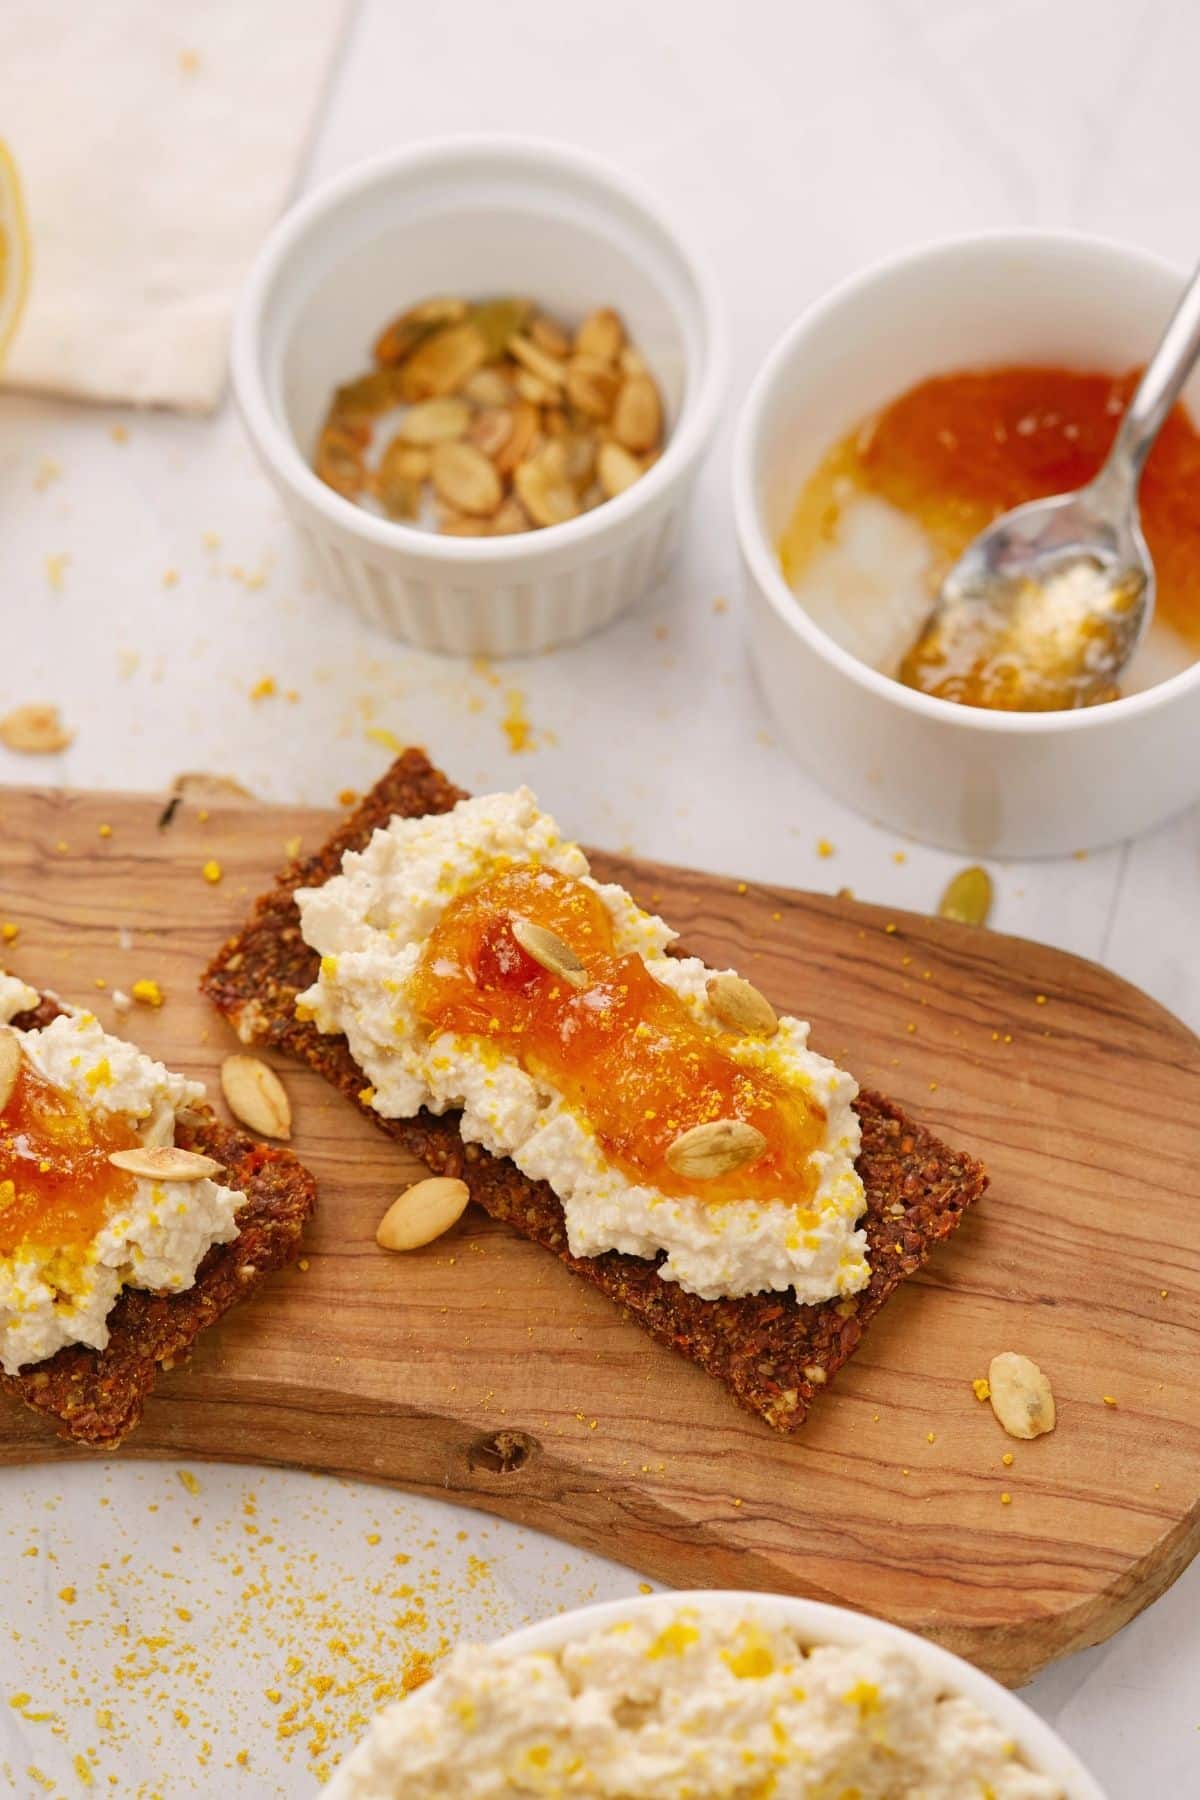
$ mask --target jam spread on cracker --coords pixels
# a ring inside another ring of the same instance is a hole
[[[591,1127],[607,1158],[629,1176],[673,1197],[695,1196],[707,1200],[803,1200],[816,1186],[809,1159],[824,1141],[825,1111],[768,1069],[733,1056],[734,1035],[706,1027],[681,997],[655,980],[640,956],[617,950],[611,916],[591,886],[552,870],[522,864],[487,880],[452,901],[430,934],[409,989],[416,1011],[431,1032],[478,1037],[517,1059],[529,1074],[555,1088]],[[701,1126],[712,1126],[717,1142],[703,1174],[705,1157],[678,1157],[681,1140]],[[749,1147],[738,1161],[738,1141]]]
[[[136,1147],[141,1141],[125,1117],[86,1107],[81,1100],[50,1083],[26,1061],[21,1067],[0,1118],[0,1254],[10,1254],[24,1246],[67,1249],[88,1245],[135,1192],[135,1177],[108,1162],[110,1152]]]

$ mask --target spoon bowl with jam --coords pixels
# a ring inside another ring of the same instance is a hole
[[[943,580],[935,609],[898,670],[907,685],[952,701],[999,710],[1060,711],[1116,699],[1121,676],[1146,634],[1156,601],[1155,569],[1141,528],[1138,495],[1146,460],[1200,354],[1200,269],[1189,284],[1125,412],[1108,455],[1094,479],[1076,491],[1035,500],[1006,513],[974,539]]]

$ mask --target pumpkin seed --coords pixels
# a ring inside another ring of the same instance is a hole
[[[595,311],[585,320],[576,333],[574,348],[578,354],[599,359],[604,362],[614,362],[620,354],[624,343],[624,329],[619,315],[612,308],[602,308]]]
[[[458,398],[442,397],[415,405],[406,414],[399,427],[398,436],[409,444],[425,447],[464,436],[471,421],[471,409],[466,401]]]
[[[513,938],[526,953],[546,971],[566,982],[572,988],[579,989],[586,985],[587,975],[586,968],[574,950],[554,932],[532,921],[515,916],[509,923]]]
[[[491,535],[499,536],[516,534],[532,529],[532,522],[517,498],[511,495],[504,500],[490,522]]]
[[[277,1073],[259,1058],[235,1053],[224,1060],[220,1073],[221,1088],[230,1111],[237,1120],[259,1135],[286,1141],[291,1136],[291,1109],[287,1094]]]
[[[431,472],[434,488],[439,496],[458,511],[474,516],[489,515],[496,511],[503,496],[502,484],[493,463],[474,445],[455,442],[437,444],[433,449]]]
[[[560,323],[544,314],[537,314],[529,324],[528,333],[531,340],[537,347],[553,357],[563,360],[571,353],[571,340],[569,335]]]
[[[173,1146],[142,1146],[111,1152],[108,1157],[109,1164],[147,1180],[192,1182],[211,1177],[221,1171],[221,1165],[211,1157]]]
[[[545,385],[552,393],[564,383],[565,370],[562,361],[542,350],[530,340],[520,335],[515,335],[508,346],[508,352],[527,370]]]
[[[988,1371],[989,1398],[995,1417],[1010,1436],[1020,1439],[1031,1439],[1053,1430],[1056,1423],[1056,1408],[1049,1381],[1037,1364],[1021,1353],[1003,1352],[992,1359]]]
[[[970,924],[984,925],[988,919],[993,897],[993,885],[987,870],[974,864],[958,872],[947,885],[939,903],[938,912],[943,917]]]
[[[549,407],[556,403],[562,390],[550,384],[527,369],[519,368],[516,373],[514,383],[518,396],[537,407]]]
[[[403,480],[421,482],[429,478],[431,459],[429,449],[404,442],[403,435],[397,435],[387,446],[381,459],[378,473],[382,475],[385,469],[397,478]]]
[[[711,977],[705,985],[710,1008],[723,1023],[742,1033],[766,1037],[774,1035],[778,1029],[778,1018],[773,1008],[760,991],[744,978],[732,973],[723,973]]]
[[[466,300],[449,296],[431,298],[407,310],[391,322],[379,336],[373,348],[377,363],[391,365],[400,363],[435,327],[459,322],[465,318],[469,309]]]
[[[640,374],[627,377],[620,386],[612,412],[612,430],[617,440],[629,450],[641,452],[653,449],[661,438],[663,426],[662,406],[656,384],[649,375]]]
[[[758,1159],[768,1146],[764,1134],[742,1120],[722,1119],[698,1125],[683,1133],[668,1146],[665,1159],[670,1168],[685,1179],[698,1180],[714,1179],[732,1172]]]
[[[0,719],[0,740],[8,749],[25,754],[51,754],[66,749],[73,741],[75,733],[63,726],[58,707],[48,704],[33,703],[19,706]]]
[[[486,456],[494,460],[502,450],[512,434],[514,426],[514,413],[509,407],[486,407],[476,414],[470,426],[469,435],[470,441]]]
[[[618,392],[618,378],[609,365],[593,357],[577,354],[568,363],[566,373],[566,392],[571,404],[590,418],[606,421],[611,417]]]
[[[502,476],[511,475],[516,468],[535,447],[539,435],[540,423],[537,407],[521,397],[512,408],[512,427],[508,438],[494,459],[497,469]]]
[[[560,439],[551,439],[515,470],[514,480],[518,497],[535,523],[546,527],[566,522],[575,517],[580,510],[579,501],[566,476],[566,456]]]
[[[526,299],[505,297],[483,303],[471,313],[471,324],[484,343],[487,361],[493,361],[511,349],[512,340],[523,328],[532,310],[532,303]]]
[[[23,1056],[20,1040],[12,1031],[4,1030],[0,1035],[0,1114],[4,1111],[10,1100],[20,1072]]]
[[[326,423],[319,436],[314,463],[315,472],[324,483],[346,498],[354,498],[363,491],[366,481],[366,471],[362,456],[362,444],[358,435],[343,422]]]
[[[597,471],[604,498],[612,498],[624,491],[639,479],[642,471],[637,459],[621,445],[614,442],[606,442],[600,446],[597,461]]]
[[[488,360],[489,352],[486,340],[473,320],[438,329],[423,340],[401,368],[401,398],[412,404],[453,393]]]
[[[509,365],[485,367],[469,378],[462,388],[463,396],[480,406],[508,406],[514,398],[514,390],[510,374],[505,372]]]
[[[429,452],[404,445],[398,438],[388,446],[375,474],[373,485],[375,493],[389,518],[405,520],[417,519],[421,510],[423,477],[428,474],[431,464]],[[423,469],[423,476],[413,472],[419,466]],[[419,465],[413,459],[420,459]]]
[[[376,1241],[384,1249],[401,1252],[423,1247],[441,1236],[460,1218],[470,1199],[469,1189],[463,1181],[449,1177],[431,1177],[415,1183],[399,1196],[387,1210],[377,1229]]]
[[[396,406],[400,398],[400,383],[396,370],[389,368],[382,368],[370,372],[336,389],[330,411],[332,419],[353,418],[357,420],[369,419]]]

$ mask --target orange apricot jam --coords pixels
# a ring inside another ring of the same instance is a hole
[[[931,602],[946,572],[978,534],[1004,512],[1024,502],[1079,488],[1100,468],[1141,373],[1137,369],[1121,375],[1056,367],[1016,365],[954,372],[916,384],[832,448],[807,484],[779,548],[784,573],[793,585],[815,550],[836,540],[841,514],[856,494],[870,494],[889,503],[921,526],[933,551],[930,579]],[[1157,576],[1156,616],[1200,653],[1200,434],[1183,406],[1174,407],[1149,458],[1140,493],[1142,524]]]
[[[771,1071],[745,1066],[730,1055],[727,1033],[707,1031],[680,997],[653,978],[641,956],[617,951],[611,916],[592,888],[563,874],[523,864],[494,877],[452,901],[431,933],[408,989],[419,1017],[431,1031],[478,1037],[517,1060],[530,1075],[551,1085],[592,1128],[607,1158],[633,1180],[672,1196],[801,1200],[813,1191],[810,1154],[823,1142],[825,1110]],[[684,1130],[718,1119],[739,1119],[761,1130],[768,1146],[758,1159],[729,1174],[704,1180],[682,1178],[666,1163],[667,1148]],[[582,961],[587,975],[578,988],[546,970],[517,943],[510,927],[518,918],[553,931]]]
[[[0,1114],[0,1254],[10,1254],[23,1246],[55,1251],[86,1246],[134,1193],[135,1177],[107,1162],[110,1151],[135,1147],[141,1141],[124,1116],[91,1109],[23,1062],[7,1105]]]

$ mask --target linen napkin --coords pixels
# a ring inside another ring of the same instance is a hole
[[[0,7],[0,128],[21,174],[32,243],[32,276],[25,311],[10,348],[3,378],[8,385],[94,399],[205,410],[217,405],[224,384],[230,310],[242,275],[293,184],[348,11],[349,0],[4,0]]]

